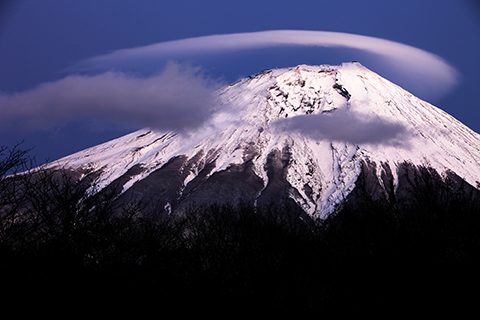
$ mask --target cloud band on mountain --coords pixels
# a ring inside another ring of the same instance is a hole
[[[345,142],[355,144],[393,144],[402,146],[408,132],[403,125],[377,117],[369,118],[363,115],[341,109],[331,113],[317,114],[299,115],[278,120],[274,123],[275,129],[283,131],[297,133],[315,140],[323,140]]]
[[[48,129],[65,121],[82,119],[90,117],[119,122],[134,127],[146,127],[168,129],[180,131],[200,126],[209,117],[208,110],[212,107],[211,92],[219,86],[217,82],[207,77],[197,68],[170,63],[162,73],[146,78],[140,78],[132,77],[120,72],[108,72],[96,75],[72,75],[56,81],[42,84],[33,90],[11,94],[0,93],[0,128],[6,129],[13,128]]]

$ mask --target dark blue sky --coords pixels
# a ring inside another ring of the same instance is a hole
[[[480,8],[474,0],[408,0],[396,1],[374,0],[370,1],[342,0],[333,1],[303,0],[288,1],[234,0],[227,1],[205,0],[147,1],[91,0],[11,0],[0,3],[0,93],[10,96],[30,91],[43,83],[56,81],[70,75],[68,68],[83,60],[121,49],[143,46],[166,41],[218,34],[239,33],[282,29],[332,31],[350,33],[386,39],[413,46],[440,56],[460,72],[460,81],[453,91],[431,102],[480,133],[480,104],[478,99],[480,66]],[[357,60],[389,79],[388,69],[378,67],[372,57],[358,50],[290,47],[248,50],[225,54],[199,55],[193,54],[175,59],[179,63],[189,62],[192,66],[203,66],[208,76],[227,83],[267,68],[290,66],[305,63],[311,64],[340,63],[344,61]],[[35,146],[34,153],[40,162],[46,158],[55,159],[125,134],[135,129],[135,125],[127,126],[109,120],[91,118],[83,119],[58,120],[35,129],[15,123],[0,128],[0,145],[12,146],[15,142],[24,139],[26,147]],[[163,66],[158,63],[130,66],[128,71],[140,77],[162,70]],[[32,114],[31,123],[39,115]]]

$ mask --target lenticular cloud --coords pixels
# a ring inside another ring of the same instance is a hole
[[[80,63],[75,67],[79,69],[110,68],[120,64],[149,59],[173,59],[181,55],[222,54],[244,50],[288,46],[330,47],[357,49],[381,57],[386,63],[391,71],[419,79],[418,84],[429,83],[429,90],[443,91],[451,89],[457,82],[458,72],[444,60],[440,57],[424,50],[393,41],[372,37],[346,33],[318,31],[288,30],[274,30],[270,31],[205,36],[165,42],[135,48],[118,50],[106,55],[95,57]]]

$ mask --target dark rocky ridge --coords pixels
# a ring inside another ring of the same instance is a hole
[[[252,204],[260,208],[272,206],[288,206],[306,217],[307,215],[291,196],[294,195],[296,199],[301,198],[301,193],[286,180],[291,163],[291,153],[287,144],[282,150],[275,149],[270,152],[265,165],[268,181],[265,187],[262,178],[255,174],[252,160],[256,155],[254,146],[245,146],[246,150],[243,163],[230,165],[224,170],[210,174],[215,165],[215,160],[205,164],[198,163],[199,155],[190,159],[183,156],[175,157],[145,178],[138,181],[120,196],[119,201],[139,200],[146,205],[145,212],[155,212],[162,215],[168,215],[186,210],[190,206],[202,206],[231,204],[235,206],[242,204]],[[401,163],[397,168],[398,181],[396,185],[389,164],[362,160],[361,165],[361,172],[351,193],[346,196],[344,201],[354,207],[370,201],[404,209],[421,199],[439,203],[445,199],[463,197],[469,200],[480,201],[480,191],[466,182],[452,171],[447,171],[442,177],[435,169],[424,166],[417,166],[408,162]],[[141,171],[141,166],[134,166],[124,175],[114,181],[110,187],[118,188],[129,180],[132,170]],[[201,168],[196,176],[185,185],[182,184],[193,165]],[[381,166],[380,177],[377,176],[377,166]],[[303,188],[307,190],[312,187],[307,184]]]
[[[366,202],[374,202],[382,204],[386,207],[392,207],[400,211],[408,210],[412,207],[427,206],[429,205],[433,207],[452,200],[469,202],[476,202],[480,200],[480,191],[469,184],[452,171],[448,171],[442,176],[433,168],[425,166],[417,166],[408,162],[400,163],[397,169],[398,183],[395,187],[394,180],[390,166],[384,163],[380,164],[382,168],[381,178],[378,178],[376,173],[377,167],[377,163],[366,161],[362,161],[362,169],[355,186],[351,193],[346,198],[346,202],[354,208],[357,208]]]

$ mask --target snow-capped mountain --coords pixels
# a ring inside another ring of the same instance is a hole
[[[373,177],[375,190],[369,193],[373,196],[389,197],[409,175],[421,166],[433,169],[443,178],[454,175],[477,189],[480,184],[480,136],[443,111],[413,95],[357,63],[353,62],[340,65],[301,66],[270,70],[237,81],[215,92],[215,105],[210,122],[196,132],[185,134],[144,129],[60,159],[49,165],[75,169],[92,169],[101,171],[101,186],[115,185],[120,187],[123,195],[146,199],[157,208],[169,213],[188,203],[205,204],[213,202],[238,202],[242,200],[252,201],[258,205],[281,201],[293,201],[309,215],[325,217],[357,187],[360,175]]]

